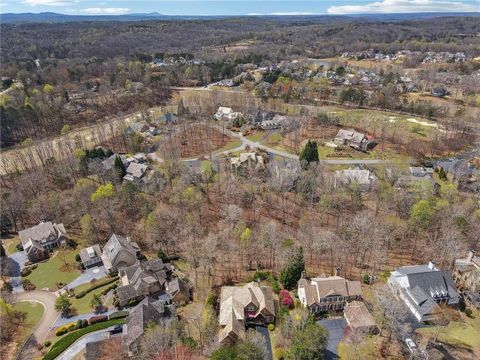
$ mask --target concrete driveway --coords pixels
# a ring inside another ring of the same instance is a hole
[[[8,270],[9,275],[10,273],[11,279],[11,284],[13,288],[13,293],[24,292],[23,288],[21,284],[21,271],[25,266],[25,264],[28,260],[26,253],[24,251],[20,251],[12,254],[8,256],[7,264]]]
[[[71,289],[84,284],[89,283],[94,279],[98,280],[107,276],[105,267],[102,265],[103,266],[94,267],[86,269],[82,274],[70,283],[65,286],[70,289]]]
[[[56,360],[69,360],[73,359],[76,355],[84,349],[88,343],[100,341],[105,340],[110,338],[109,330],[113,329],[114,325],[112,327],[88,334],[82,337],[69,347],[69,348],[56,358]],[[112,336],[122,335],[121,334],[117,334]]]
[[[317,324],[321,325],[327,329],[329,333],[329,337],[327,347],[326,347],[324,359],[327,360],[334,360],[339,359],[337,349],[339,344],[342,340],[344,336],[344,331],[347,325],[346,319],[340,318],[342,319],[325,319],[317,321]]]

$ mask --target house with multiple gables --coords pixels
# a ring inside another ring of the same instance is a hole
[[[303,276],[298,283],[298,296],[303,307],[309,308],[313,313],[318,314],[335,311],[342,311],[347,303],[354,300],[360,300],[362,297],[361,285],[359,281],[351,281],[339,276],[330,276],[328,277],[324,276],[316,277],[309,280]]]
[[[429,265],[417,265],[400,267],[391,273],[389,278],[388,283],[397,296],[406,304],[410,311],[419,322],[428,321],[434,319],[441,309],[438,304],[445,304],[453,306],[458,305],[460,298],[455,285],[451,272],[435,268],[435,263],[429,261]]]
[[[31,262],[35,262],[43,260],[47,258],[49,253],[54,249],[67,242],[68,238],[64,225],[60,223],[60,224],[50,222],[42,222],[37,225],[27,229],[19,231],[19,236],[26,255]]]
[[[334,139],[334,143],[337,145],[343,145],[348,146],[354,149],[362,151],[366,151],[374,146],[375,142],[373,138],[369,136],[359,132],[353,129],[340,129]]]
[[[119,269],[134,265],[137,261],[137,257],[141,251],[135,242],[131,242],[129,238],[121,236],[122,235],[113,234],[104,246],[101,258],[107,272],[108,273],[117,273]]]
[[[256,324],[264,325],[274,323],[276,314],[276,310],[271,287],[261,286],[255,282],[251,282],[243,286],[225,286],[221,288],[220,303],[219,324],[221,328],[218,335],[218,341],[222,344],[233,344],[245,337],[245,330],[247,325]]]
[[[175,306],[167,301],[154,299],[150,297],[146,297],[130,311],[124,329],[123,342],[128,351],[129,355],[133,355],[137,353],[139,349],[139,345],[147,328],[152,324],[163,326],[167,326],[169,322],[177,319]]]
[[[189,285],[175,275],[173,266],[168,263],[163,263],[162,259],[155,259],[147,261],[137,261],[134,265],[119,269],[119,275],[121,279],[122,285],[117,288],[117,295],[120,306],[124,306],[133,301],[137,301],[148,296],[158,296],[164,294],[168,294],[169,298],[179,303],[184,302],[188,302],[191,298],[191,290]]]

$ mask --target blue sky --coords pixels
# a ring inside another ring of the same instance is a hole
[[[40,12],[49,11],[70,14],[114,14],[157,12],[168,15],[247,15],[256,14],[260,15],[339,14],[380,13],[444,12],[480,12],[480,0],[306,0],[215,0],[138,0],[134,1],[118,0],[95,1],[91,0],[0,0],[0,9],[1,13],[10,12]]]

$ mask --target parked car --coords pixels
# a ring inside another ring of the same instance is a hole
[[[405,341],[406,344],[411,353],[412,353],[417,350],[417,346],[414,341],[410,338],[406,338]]]
[[[115,325],[113,329],[108,332],[111,334],[111,335],[121,333],[123,332],[123,326],[121,325]]]

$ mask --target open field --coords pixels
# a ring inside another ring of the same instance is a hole
[[[70,282],[80,275],[80,274],[76,267],[75,256],[76,252],[73,250],[67,250],[66,252],[62,251],[56,252],[51,258],[44,262],[38,264],[38,267],[26,278],[36,285],[37,289],[42,289],[47,288],[51,291],[56,291],[57,288],[56,284],[60,282],[66,284]],[[65,266],[64,259],[65,259],[67,266]]]
[[[19,251],[16,247],[19,243],[20,245],[20,240],[18,236],[13,236],[15,237],[4,239],[2,239],[2,243],[7,253],[8,254],[12,254]]]

